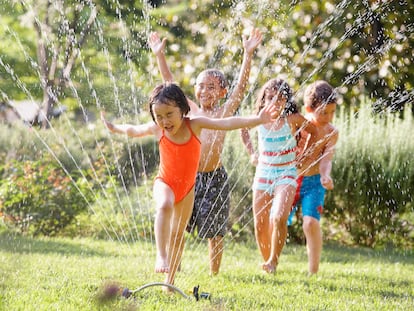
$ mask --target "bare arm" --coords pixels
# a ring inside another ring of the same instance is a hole
[[[244,50],[243,59],[237,83],[225,105],[224,110],[224,116],[230,116],[234,114],[239,106],[243,98],[249,76],[250,75],[251,63],[253,56],[255,50],[262,40],[262,34],[258,28],[254,28],[251,32],[250,36],[247,40],[243,35],[243,46]]]
[[[162,42],[157,32],[152,32],[149,38],[148,43],[151,49],[155,55],[157,60],[158,67],[160,71],[162,78],[164,82],[173,82],[173,77],[171,72],[167,64],[164,51],[165,49],[167,39],[163,37]]]
[[[332,161],[335,151],[335,146],[339,135],[337,129],[331,133],[326,146],[319,164],[319,168],[321,177],[321,182],[322,186],[328,190],[332,190],[334,186],[333,181],[330,174],[332,169]]]
[[[275,105],[268,105],[262,109],[258,115],[253,115],[244,117],[238,116],[222,118],[218,118],[198,117],[192,119],[192,123],[200,132],[202,128],[217,130],[231,130],[243,128],[249,128],[257,126],[257,125],[270,122],[275,119],[276,109]]]
[[[106,120],[105,117],[104,112],[101,112],[101,119],[105,126],[110,132],[115,133],[126,134],[131,137],[141,137],[151,135],[157,135],[159,128],[154,122],[149,122],[141,125],[121,124],[114,124]]]
[[[241,135],[242,141],[247,150],[249,155],[250,155],[250,162],[254,165],[256,166],[258,162],[258,156],[253,147],[253,146],[250,134],[249,129],[245,128],[242,128],[241,131]]]
[[[167,39],[165,37],[161,40],[157,32],[152,32],[149,38],[148,43],[151,49],[155,55],[157,60],[157,64],[164,82],[173,82],[173,76],[166,61],[165,54],[165,48]],[[190,107],[191,113],[198,112],[199,108],[197,104],[187,97]]]

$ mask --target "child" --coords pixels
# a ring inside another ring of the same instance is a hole
[[[295,136],[302,128],[312,135],[311,140],[316,136],[316,128],[311,124],[299,113],[292,97],[292,91],[288,84],[282,79],[270,79],[259,92],[256,103],[258,113],[267,105],[274,105],[281,116],[276,120],[258,127],[258,155],[254,150],[247,129],[242,129],[242,139],[251,157],[251,162],[256,165],[256,169],[253,186],[253,204],[254,222],[256,241],[264,261],[261,268],[268,273],[274,273],[287,236],[287,221],[295,195],[297,174],[296,163],[297,142]]]
[[[215,275],[219,272],[224,245],[223,238],[226,232],[230,206],[230,193],[227,174],[221,162],[221,156],[224,146],[226,131],[204,130],[201,134],[201,156],[196,181],[194,210],[187,231],[193,232],[197,226],[199,238],[208,239],[210,266],[210,274]],[[253,29],[248,39],[243,37],[244,52],[242,65],[236,86],[226,102],[222,106],[219,101],[227,95],[227,82],[222,72],[216,69],[207,69],[200,73],[196,80],[195,95],[200,107],[190,100],[192,116],[205,116],[213,118],[220,118],[232,116],[238,108],[243,97],[250,71],[252,57],[255,50],[262,40],[262,33],[257,29]],[[158,65],[164,81],[172,81],[172,76],[165,59],[164,50],[166,42],[165,38],[161,41],[157,33],[152,33],[149,39],[149,45],[156,56]]]
[[[270,122],[275,111],[274,107],[268,106],[259,116],[241,117],[231,117],[219,119],[204,117],[195,117],[190,119],[186,116],[190,109],[187,99],[182,91],[177,85],[168,83],[159,85],[153,90],[149,100],[149,109],[154,122],[138,125],[123,124],[117,125],[109,122],[101,115],[102,120],[107,128],[113,133],[123,133],[133,137],[141,137],[153,134],[159,142],[160,161],[159,172],[154,182],[153,191],[156,206],[155,229],[155,236],[157,252],[155,268],[155,272],[162,273],[167,273],[166,281],[169,285],[174,283],[174,277],[183,252],[184,242],[184,232],[193,208],[194,198],[194,187],[197,169],[199,164],[201,147],[199,138],[202,129],[229,130],[245,127],[252,127],[262,123]]]
[[[304,94],[304,105],[306,112],[305,118],[317,127],[318,131],[317,142],[306,149],[309,151],[298,163],[298,175],[300,176],[298,180],[297,199],[295,203],[301,203],[303,219],[303,229],[306,239],[308,259],[308,267],[310,275],[318,273],[320,259],[322,248],[322,234],[319,221],[323,208],[325,191],[333,189],[333,182],[330,175],[332,166],[332,159],[334,155],[334,148],[337,142],[339,134],[338,131],[331,123],[335,113],[337,100],[335,92],[331,85],[325,81],[316,81],[307,87]],[[308,136],[306,132],[302,130],[301,137],[301,141],[306,142]],[[290,223],[295,210],[293,210],[289,218]]]

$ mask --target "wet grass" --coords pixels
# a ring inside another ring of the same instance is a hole
[[[208,276],[206,244],[188,240],[181,271],[176,277],[176,286],[184,291],[189,298],[178,295],[165,295],[159,286],[149,287],[138,292],[128,299],[117,296],[111,299],[102,295],[104,286],[109,283],[133,290],[143,285],[154,282],[162,282],[162,276],[153,273],[155,249],[152,243],[139,242],[131,244],[109,241],[100,241],[88,239],[36,239],[21,237],[3,231],[0,235],[0,310],[409,310],[414,304],[414,250],[388,250],[378,251],[366,248],[348,247],[332,244],[325,245],[320,273],[312,277],[307,276],[307,260],[304,246],[287,244],[278,271],[275,275],[265,274],[259,270],[260,258],[254,244],[228,244],[225,250],[221,274],[213,278]],[[201,292],[209,292],[211,299],[196,301],[190,291],[199,284]]]

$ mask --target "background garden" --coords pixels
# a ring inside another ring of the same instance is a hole
[[[413,25],[414,7],[407,1],[168,1],[92,1],[0,0],[0,94],[2,123],[0,127],[0,209],[2,236],[41,239],[45,237],[72,238],[86,237],[91,239],[115,241],[121,248],[139,243],[153,243],[153,208],[151,198],[151,184],[158,165],[157,144],[151,139],[130,139],[120,136],[110,136],[96,117],[102,109],[115,121],[134,123],[150,120],[146,106],[147,93],[161,80],[154,58],[146,44],[149,32],[155,31],[168,38],[167,58],[175,78],[192,99],[195,76],[204,68],[217,67],[224,71],[232,87],[241,64],[242,50],[241,35],[248,35],[251,27],[259,27],[265,36],[253,60],[248,90],[239,113],[251,113],[256,90],[266,81],[275,76],[285,78],[295,91],[295,100],[301,105],[303,91],[307,84],[318,79],[325,79],[335,87],[341,98],[334,123],[339,128],[340,136],[333,165],[334,190],[328,193],[322,225],[325,240],[336,245],[371,248],[380,251],[393,249],[410,253],[414,245],[414,217],[413,194],[414,187],[413,94],[414,68],[412,51],[414,42]],[[251,243],[253,238],[250,188],[254,170],[242,145],[239,132],[228,133],[223,159],[232,183],[231,219],[227,241],[228,245]],[[7,114],[16,111],[23,100],[38,104],[40,108],[34,119],[11,121]],[[299,221],[289,230],[289,244],[304,243]],[[194,252],[202,248],[203,243],[188,235],[187,247]],[[64,111],[59,118],[53,118],[57,111]]]

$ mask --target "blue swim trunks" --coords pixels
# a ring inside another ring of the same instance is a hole
[[[289,216],[288,221],[288,225],[292,225],[293,217],[299,204],[302,208],[302,216],[308,216],[313,217],[319,221],[323,212],[324,199],[326,190],[322,185],[320,181],[320,175],[318,174],[316,175],[300,177],[298,180],[298,186],[295,201],[293,205],[294,207]]]

